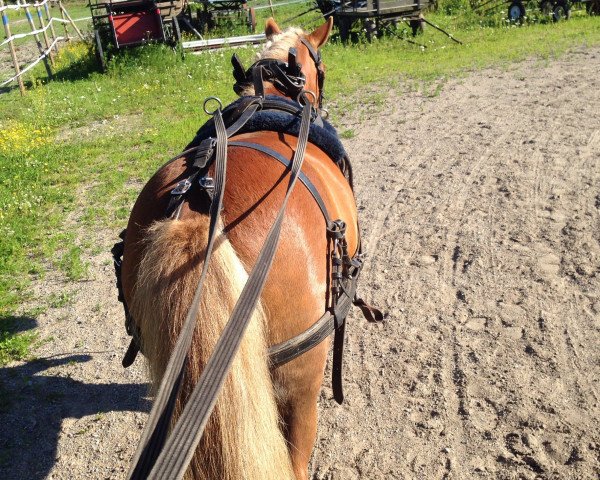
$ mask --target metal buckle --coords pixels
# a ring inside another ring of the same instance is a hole
[[[209,190],[213,191],[215,186],[214,179],[211,177],[205,176],[200,178],[198,182],[201,188],[208,191]]]
[[[192,186],[192,182],[187,178],[178,183],[175,187],[171,192],[171,195],[182,195],[186,193],[190,188]]]

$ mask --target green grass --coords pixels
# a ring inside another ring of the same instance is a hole
[[[21,360],[26,358],[30,355],[31,349],[38,337],[37,333],[31,332],[19,333],[17,327],[17,320],[10,318],[0,318],[0,367],[14,360]]]
[[[86,258],[104,248],[96,239],[98,231],[113,231],[115,240],[119,230],[125,226],[129,211],[140,187],[163,162],[183,148],[207,117],[202,111],[202,100],[210,95],[219,96],[225,103],[234,99],[229,51],[189,55],[183,60],[167,47],[151,46],[125,52],[111,59],[107,74],[97,72],[91,51],[86,45],[73,43],[62,50],[57,61],[57,80],[47,83],[42,66],[29,76],[29,90],[23,98],[16,90],[0,96],[0,317],[12,316],[24,302],[47,306],[62,299],[32,299],[30,285],[51,270],[62,272],[66,281],[82,279],[88,275]],[[501,17],[465,21],[466,15],[431,14],[428,18],[451,32],[465,44],[457,45],[431,28],[415,39],[428,47],[424,49],[392,37],[354,45],[343,45],[334,41],[325,48],[323,53],[327,68],[326,92],[332,106],[332,119],[336,122],[361,99],[384,106],[385,97],[372,86],[396,87],[408,84],[422,89],[430,96],[439,95],[446,80],[482,68],[493,66],[502,68],[510,63],[534,56],[545,62],[572,49],[600,44],[600,19],[577,15],[572,20],[558,24],[536,22],[523,27],[505,26]],[[3,333],[0,348],[10,344],[15,355],[25,355],[18,345],[34,341]],[[251,62],[255,49],[236,50],[248,66]],[[315,21],[307,16],[301,19],[305,26]],[[347,129],[342,135],[349,139],[355,133]]]

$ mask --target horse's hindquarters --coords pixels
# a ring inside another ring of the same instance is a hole
[[[267,364],[263,309],[259,306],[253,317],[191,466],[192,479],[269,479],[292,478],[287,446],[279,429],[279,420]],[[156,223],[146,230],[142,256],[137,272],[137,281],[129,302],[130,310],[140,329],[143,350],[149,362],[154,386],[159,382],[188,311],[200,276],[208,228],[208,217],[189,211],[183,220],[164,220]],[[217,241],[204,285],[199,315],[177,408],[177,416],[181,411],[216,343],[246,280],[247,273],[228,241],[222,236]]]

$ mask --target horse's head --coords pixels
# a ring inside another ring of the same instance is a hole
[[[325,23],[310,33],[297,28],[290,27],[282,31],[273,18],[267,19],[265,31],[267,42],[263,50],[258,56],[258,61],[242,76],[234,71],[237,81],[235,89],[239,93],[245,95],[255,95],[260,87],[257,83],[263,83],[264,93],[289,97],[295,100],[299,93],[303,90],[310,92],[315,96],[309,94],[308,98],[314,103],[315,107],[321,107],[325,74],[325,68],[320,55],[320,47],[325,44],[331,32],[334,20],[330,17]]]

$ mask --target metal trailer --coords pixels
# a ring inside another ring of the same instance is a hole
[[[152,42],[167,43],[175,46],[181,43],[181,36],[177,18],[173,15],[178,11],[178,0],[164,1],[158,3],[152,0],[133,0],[101,2],[97,0],[92,0],[90,6],[94,33],[95,51],[97,62],[103,72],[106,68],[106,53],[124,48],[135,47]]]
[[[340,33],[341,40],[345,42],[349,39],[354,26],[358,23],[370,39],[372,35],[382,34],[385,28],[395,24],[399,21],[407,21],[412,29],[414,36],[423,29],[424,23],[422,15],[423,10],[434,6],[436,0],[316,0],[319,8],[325,17],[333,16]]]
[[[538,5],[541,12],[548,17],[551,17],[554,21],[567,20],[570,16],[571,10],[573,3],[581,3],[585,4],[588,14],[593,15],[600,15],[600,0],[579,0],[575,1],[567,0],[541,0]],[[508,19],[516,23],[522,22],[526,15],[526,10],[525,6],[527,2],[520,0],[508,0]]]

